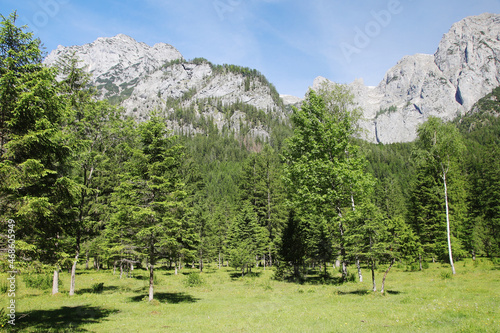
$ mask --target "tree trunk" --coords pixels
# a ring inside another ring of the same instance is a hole
[[[360,264],[359,258],[360,257],[356,256],[356,266],[358,271],[359,281],[359,282],[363,282],[363,280]]]
[[[419,270],[421,271],[423,270],[422,263],[422,256],[423,255],[419,254]]]
[[[57,267],[54,271],[53,280],[52,293],[53,295],[58,293],[59,292],[58,288],[59,280],[59,273]]]
[[[269,267],[272,267],[273,266],[272,257],[271,246],[269,246]]]
[[[221,252],[219,249],[218,256],[218,269],[221,269]]]
[[[85,269],[88,270],[89,268],[89,252],[87,249],[86,254],[86,262]]]
[[[76,272],[76,268],[78,260],[79,255],[79,251],[77,249],[75,257],[71,270],[71,278],[69,294],[70,296],[74,295],[75,291],[75,286]]]
[[[453,261],[451,243],[451,234],[450,229],[449,212],[448,199],[447,190],[446,177],[446,173],[443,168],[443,177],[442,175],[444,185],[445,199],[446,216],[447,228],[447,235],[448,247],[450,263],[452,270],[453,275],[455,275],[455,269]]]
[[[473,249],[472,251],[472,260],[475,261],[476,259],[475,251]]]
[[[340,252],[342,263],[342,278],[343,282],[347,282],[347,263],[345,257],[346,259],[346,253],[344,245],[344,230],[342,222],[342,216],[341,211],[339,207],[337,207],[338,213],[339,211],[339,216],[341,221],[339,222],[340,240]]]
[[[149,285],[149,299],[150,303],[153,299],[154,293],[154,265],[150,264],[150,268]]]
[[[392,261],[391,262],[391,263],[385,273],[382,280],[381,289],[381,293],[384,293],[385,280],[387,275],[389,272],[391,268],[395,262],[395,258],[394,257]]]
[[[200,250],[199,268],[200,272],[204,271],[203,270],[203,250]]]
[[[371,262],[371,270],[373,286],[372,291],[375,292],[376,290],[375,272],[375,262],[373,259]]]

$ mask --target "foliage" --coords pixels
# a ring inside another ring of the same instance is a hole
[[[23,281],[25,284],[27,288],[33,288],[43,290],[47,290],[51,288],[52,288],[52,276],[47,274],[30,274],[24,275],[23,273],[22,277]]]
[[[102,282],[98,282],[100,283],[96,283],[92,284],[91,288],[90,288],[93,293],[102,293],[104,289],[104,283]]]
[[[186,279],[185,282],[185,286],[190,287],[195,287],[203,285],[203,279],[199,273],[195,272],[192,272],[188,274]]]
[[[362,202],[370,191],[373,183],[372,178],[364,173],[364,160],[359,154],[358,147],[352,143],[351,137],[357,130],[354,120],[358,118],[358,109],[353,109],[352,95],[343,87],[335,87],[331,89],[326,88],[322,91],[323,96],[317,95],[314,91],[310,91],[300,110],[296,110],[292,116],[294,127],[294,134],[288,142],[288,147],[284,154],[285,168],[284,166],[285,182],[289,190],[289,204],[300,222],[306,224],[293,229],[306,231],[306,238],[303,242],[306,256],[311,257],[316,253],[315,259],[329,260],[327,253],[331,251],[322,244],[332,236],[344,263],[344,278],[346,278],[345,262],[346,258],[344,233],[345,229],[343,216],[347,210],[353,209],[355,204]],[[325,231],[319,233],[319,237],[314,237],[314,230]]]

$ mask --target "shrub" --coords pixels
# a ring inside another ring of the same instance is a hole
[[[6,293],[9,288],[9,287],[8,283],[4,282],[3,281],[0,285],[0,293],[2,294]]]
[[[347,282],[356,282],[356,274],[351,272],[348,272],[347,276],[346,279],[347,277]]]
[[[100,282],[101,283],[96,283],[91,286],[91,291],[94,293],[102,293],[102,292],[104,288],[104,283]]]
[[[53,286],[52,285],[53,280],[51,275],[37,274],[30,274],[26,275],[23,275],[22,277],[25,284],[27,288],[31,288],[43,290],[49,289]],[[59,283],[60,285],[60,280]]]
[[[185,281],[185,285],[189,287],[193,287],[202,285],[203,284],[203,280],[199,273],[197,273],[193,272],[188,275]]]
[[[4,309],[5,308],[0,308],[0,327],[5,327],[3,326],[7,325],[9,318],[7,315],[7,314]]]
[[[440,275],[443,280],[447,279],[451,279],[452,277],[452,273],[448,272],[441,272],[441,274]]]

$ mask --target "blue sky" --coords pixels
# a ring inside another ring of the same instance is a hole
[[[318,75],[340,83],[347,83],[362,77],[367,85],[377,85],[389,68],[395,65],[402,56],[418,53],[434,53],[443,34],[449,30],[452,24],[465,17],[486,12],[500,13],[500,0],[359,0],[355,1],[317,0],[185,0],[0,0],[0,13],[5,16],[17,9],[20,23],[28,25],[42,41],[48,52],[60,45],[68,46],[89,43],[100,37],[111,37],[121,32],[150,45],[163,42],[173,45],[188,59],[203,57],[216,64],[228,63],[254,68],[263,73],[277,88],[280,93],[302,96]]]

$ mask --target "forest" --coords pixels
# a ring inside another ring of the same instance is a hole
[[[16,14],[2,20],[0,32],[0,204],[2,249],[0,264],[5,273],[14,267],[22,274],[50,274],[52,294],[59,294],[59,275],[67,271],[70,277],[69,296],[77,294],[79,271],[102,270],[123,278],[139,270],[147,271],[147,300],[152,303],[157,297],[155,293],[158,270],[170,270],[174,276],[185,270],[231,269],[237,277],[250,276],[263,268],[272,273],[271,279],[301,285],[314,275],[329,283],[340,285],[369,278],[371,292],[384,291],[392,267],[399,265],[413,271],[422,271],[434,264],[442,264],[454,276],[459,262],[487,258],[498,264],[500,245],[500,87],[478,102],[472,111],[448,123],[432,117],[418,128],[418,138],[414,143],[372,144],[359,139],[360,130],[356,125],[361,115],[346,85],[324,86],[317,91],[310,90],[302,106],[291,111],[289,119],[273,118],[272,114],[241,104],[223,105],[213,100],[198,101],[197,109],[210,105],[230,115],[236,110],[245,112],[252,123],[265,126],[271,133],[269,141],[250,137],[247,129],[219,131],[210,118],[206,119],[175,101],[170,102],[173,113],[157,110],[143,123],[127,117],[118,105],[97,98],[97,89],[89,84],[90,78],[76,57],[63,57],[55,67],[44,67],[41,41],[23,27],[16,26]],[[205,134],[174,133],[167,128],[167,120],[196,122]],[[380,287],[375,282],[381,266],[384,274]],[[15,256],[8,251],[10,239],[15,239]],[[235,71],[237,67],[217,66],[218,70]],[[245,75],[263,75],[245,68]],[[10,233],[9,225],[13,223],[15,232]]]

